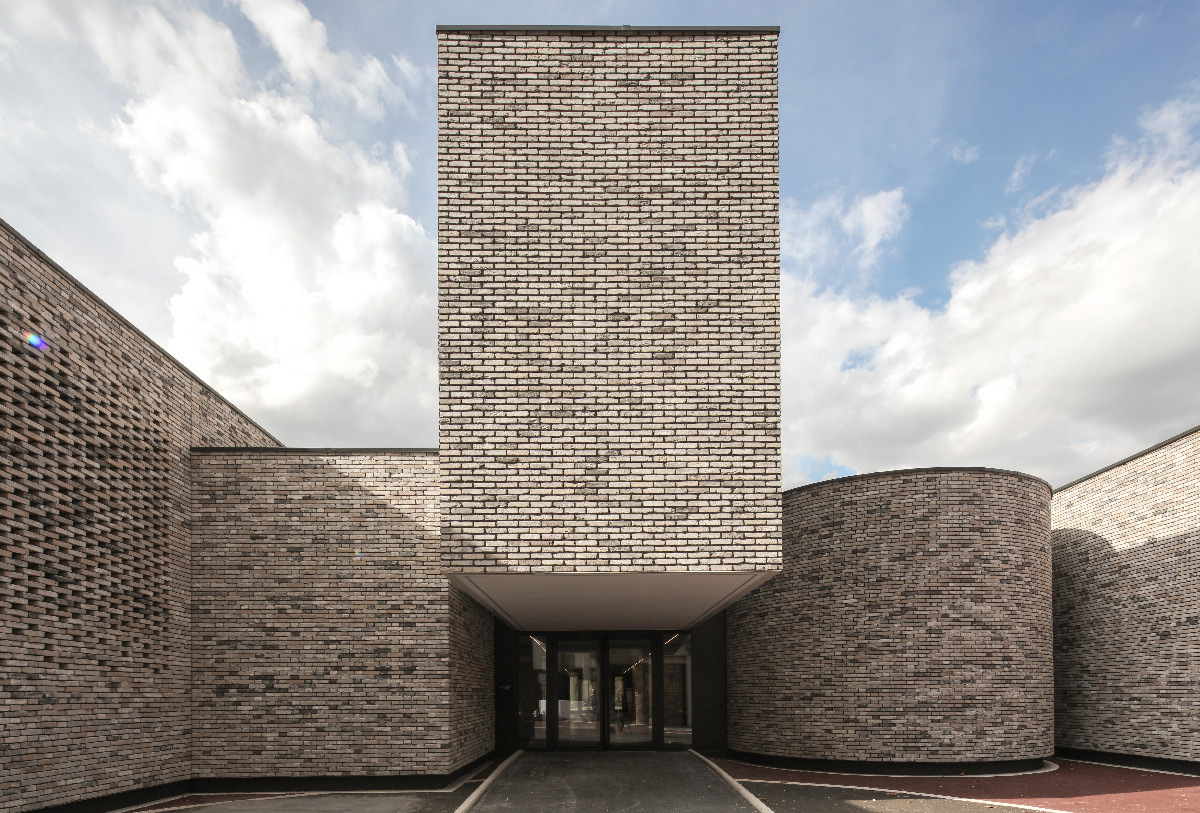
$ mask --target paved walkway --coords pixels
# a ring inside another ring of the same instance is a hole
[[[752,813],[753,807],[695,755],[684,752],[610,752],[577,753],[525,753],[512,762],[484,794],[470,813],[491,813],[520,811],[527,813],[623,813],[628,810],[649,813]]]
[[[1200,777],[1055,759],[1056,770],[1021,775],[988,777],[885,777],[784,770],[719,759],[717,764],[776,813],[1025,813],[1032,811],[1059,813],[1200,813]],[[591,752],[583,753],[524,753],[506,767],[470,813],[526,811],[539,813],[752,813],[753,807],[696,756],[682,752]],[[495,765],[443,791],[199,794],[137,806],[138,813],[163,813],[186,810],[207,813],[454,813]]]
[[[444,789],[435,790],[339,792],[249,793],[213,793],[191,794],[128,808],[120,813],[169,813],[174,810],[190,813],[454,813],[478,787],[495,765],[491,763]]]

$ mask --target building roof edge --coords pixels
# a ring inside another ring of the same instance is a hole
[[[269,438],[283,447],[282,442],[211,385],[206,382],[103,299],[66,270],[41,249],[5,220],[0,217],[0,227],[11,234],[41,260],[50,266],[70,283],[149,344],[153,348],[187,375],[226,404]]]
[[[1153,452],[1195,433],[1200,432],[1200,425],[1197,425],[1158,443],[1072,481],[1053,490],[1055,494],[1065,490]]]
[[[805,484],[788,489],[783,492],[784,496],[826,484],[878,477],[910,474],[929,473],[984,472],[1014,476],[1036,481],[1042,483],[1053,493],[1053,487],[1043,478],[1021,471],[989,467],[969,466],[947,466],[943,467],[921,467],[870,472],[828,479]]]
[[[288,454],[293,455],[350,455],[373,454],[439,454],[439,447],[288,447],[284,446],[274,447],[258,447],[240,446],[224,447],[196,446],[189,449],[192,454],[224,453]]]
[[[497,31],[540,32],[566,31],[571,32],[636,33],[659,32],[682,33],[720,32],[745,33],[780,33],[780,26],[632,26],[628,25],[612,26],[584,25],[466,25],[440,24],[435,26],[436,32],[492,32]]]

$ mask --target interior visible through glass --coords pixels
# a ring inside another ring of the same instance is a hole
[[[609,742],[613,745],[651,743],[653,738],[653,710],[652,705],[653,685],[651,641],[647,640],[614,640],[609,642],[608,659],[608,700]]]
[[[691,639],[690,633],[587,633],[577,632],[521,634],[517,654],[517,744],[524,749],[616,747],[691,747],[693,743],[692,674]]]
[[[545,641],[533,636],[526,636],[522,642],[518,653],[519,671],[518,701],[519,727],[518,737],[523,748],[546,748],[547,702],[547,676],[546,669],[547,649]]]
[[[564,641],[558,643],[558,668],[556,673],[558,705],[558,718],[557,733],[559,745],[600,745],[600,713],[599,702],[600,654],[598,641]]]
[[[692,745],[691,638],[689,632],[666,636],[663,648],[663,731],[665,744],[687,746]]]

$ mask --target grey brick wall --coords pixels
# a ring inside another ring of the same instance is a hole
[[[880,473],[821,482],[789,491],[784,496],[784,572],[727,610],[729,746],[736,750],[783,757],[869,761],[932,762],[1011,760],[1049,756],[1053,750],[1053,710],[1050,560],[1050,488],[1028,475],[981,469],[934,469]]]
[[[1055,493],[1052,504],[1055,636],[1056,735],[1059,746],[1174,759],[1200,760],[1200,428]]]
[[[493,749],[495,732],[494,635],[494,617],[465,592],[451,584],[447,598],[450,623],[449,640],[450,702],[450,769],[457,769]]]
[[[193,444],[268,445],[276,441],[79,285],[9,227],[0,222],[0,455],[0,630],[0,810],[23,810],[183,779],[189,773],[189,642],[188,450]],[[39,351],[23,341],[26,331],[43,335],[49,344]]]
[[[491,685],[491,617],[470,599],[453,591],[440,570],[437,453],[197,450],[193,457],[193,765],[196,776],[365,775],[446,774],[492,750],[492,698],[479,687]]]
[[[439,47],[439,323],[443,536],[449,568],[470,571],[772,570],[780,564],[779,260],[776,33],[765,32],[440,31]]]

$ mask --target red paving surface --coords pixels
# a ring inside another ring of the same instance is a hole
[[[942,795],[989,802],[1023,805],[1073,813],[1200,813],[1200,776],[1184,776],[1060,759],[1052,760],[1059,766],[1059,770],[1023,775],[995,777],[913,777],[896,778],[798,771],[756,766],[717,758],[716,763],[735,779],[747,781],[783,781],[804,784],[824,784]]]

